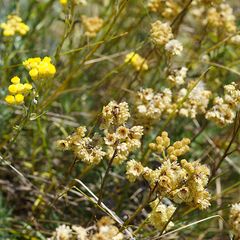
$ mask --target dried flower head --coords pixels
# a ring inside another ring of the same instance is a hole
[[[103,158],[103,157],[107,154],[103,151],[101,146],[95,145],[94,140],[89,137],[85,137],[86,127],[80,126],[72,135],[67,137],[65,140],[61,140],[57,141],[57,145],[60,149],[65,150],[72,150],[77,158],[85,163],[90,164],[98,164]]]
[[[103,19],[102,19],[98,17],[88,17],[84,15],[83,14],[82,19],[83,26],[85,30],[85,35],[88,37],[95,37],[102,27],[103,25]]]
[[[121,125],[125,124],[130,116],[128,104],[126,102],[118,103],[114,101],[111,101],[108,105],[103,107],[102,114],[102,121],[101,128],[106,129],[107,129],[112,125],[120,126]]]
[[[149,0],[148,7],[151,12],[155,12],[162,15],[162,17],[166,18],[167,19],[171,19],[174,17],[179,13],[181,9],[180,5],[177,1],[171,0],[166,1],[162,0]]]
[[[53,239],[60,240],[71,240],[72,235],[72,231],[70,227],[65,225],[60,225],[60,226],[56,228]]]
[[[208,110],[206,114],[206,118],[216,123],[218,126],[223,127],[229,124],[233,123],[234,117],[235,117],[235,113],[240,103],[240,91],[237,85],[234,81],[230,84],[225,86],[224,89],[224,94],[223,98],[219,97],[214,98],[214,103],[213,107],[209,110]]]
[[[168,23],[163,23],[159,20],[157,20],[157,21],[151,24],[150,36],[153,43],[157,45],[158,46],[162,46],[169,42],[173,37],[172,29]]]
[[[135,106],[135,114],[138,121],[142,124],[151,124],[155,121],[160,119],[163,113],[167,111],[171,108],[172,98],[172,93],[170,89],[166,88],[161,92],[159,93],[154,93],[153,89],[148,88],[146,89],[141,89],[141,90],[137,92],[136,98],[134,102]]]
[[[170,145],[170,139],[168,136],[167,132],[164,132],[156,138],[156,143],[152,143],[148,146],[158,154],[158,161],[160,158],[160,167],[153,169],[148,167],[144,167],[139,163],[134,160],[129,161],[127,164],[127,178],[132,182],[136,180],[137,178],[142,177],[148,182],[150,187],[156,190],[159,198],[166,197],[178,204],[184,203],[197,208],[204,209],[208,208],[210,205],[210,195],[206,188],[210,174],[209,168],[198,161],[189,162],[185,159],[178,161],[181,156],[189,151],[190,140],[184,137],[181,141],[177,141]],[[158,214],[153,211],[153,222],[158,220],[154,218]]]
[[[192,87],[195,83],[196,82],[193,81],[189,82],[187,89],[185,88],[180,89],[178,97],[178,101],[182,101],[185,97],[190,89],[192,90],[183,104],[183,105],[179,111],[179,114],[186,117],[192,118],[196,118],[197,114],[201,114],[206,113],[210,98],[212,95],[211,91],[205,89],[205,86],[203,82],[199,82],[193,89]]]
[[[208,9],[206,22],[209,26],[213,28],[225,30],[222,32],[231,33],[236,32],[237,29],[235,21],[235,17],[233,14],[233,10],[230,5],[226,3],[222,3],[216,7],[212,7]]]
[[[234,234],[236,237],[237,240],[240,236],[240,203],[236,203],[231,206],[229,218],[229,223],[232,229]]]
[[[172,205],[168,206],[160,202],[159,199],[157,199],[150,204],[152,209],[151,213],[149,214],[149,218],[150,224],[154,226],[157,229],[161,231],[165,226],[168,222],[167,229],[168,230],[174,226],[174,224],[171,220],[169,223],[169,221],[176,209],[177,208]]]
[[[167,78],[168,82],[169,80],[170,82],[173,86],[177,86],[177,87],[185,83],[185,79],[187,75],[188,68],[184,67],[183,67],[179,69],[172,70],[170,74]]]
[[[183,47],[181,43],[177,40],[175,39],[170,40],[165,46],[165,49],[169,54],[173,56],[177,56],[181,55],[182,51],[183,51]]]
[[[139,178],[142,174],[144,172],[144,168],[141,163],[134,160],[131,160],[127,162],[126,173],[126,178],[131,182],[135,182],[137,178]]]
[[[74,236],[75,234],[77,239],[78,240],[89,240],[89,235],[87,229],[84,228],[80,226],[73,225],[72,228]]]

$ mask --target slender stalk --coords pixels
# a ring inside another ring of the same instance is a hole
[[[113,161],[117,154],[117,150],[115,150],[112,157],[109,162],[108,165],[107,169],[104,176],[101,184],[99,197],[98,199],[98,203],[100,206],[103,196],[103,191],[106,181],[108,175],[112,165]]]
[[[151,198],[155,191],[157,184],[156,184],[152,190],[151,189],[148,196],[143,202],[136,210],[129,219],[126,220],[123,225],[120,229],[119,232],[122,232],[129,224],[133,222],[133,221],[142,210],[147,206],[151,199]]]
[[[224,160],[231,152],[229,154],[229,151],[235,139],[238,135],[238,133],[240,129],[240,113],[237,113],[236,116],[234,124],[234,128],[232,136],[230,141],[224,152],[224,153],[220,159],[217,164],[214,168],[212,172],[211,177],[209,179],[209,183],[210,183],[212,179],[215,175],[217,171],[221,165]]]

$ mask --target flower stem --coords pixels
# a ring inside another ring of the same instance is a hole
[[[101,203],[103,196],[103,191],[107,177],[111,168],[113,161],[117,154],[117,150],[115,150],[112,157],[109,162],[108,165],[107,169],[103,178],[101,185],[100,192],[98,200],[98,204],[101,205]]]

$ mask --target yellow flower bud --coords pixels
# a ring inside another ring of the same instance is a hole
[[[156,144],[154,143],[150,143],[149,146],[150,149],[155,150],[156,148]]]
[[[24,85],[21,83],[16,84],[15,85],[17,88],[17,93],[22,93],[24,90]]]
[[[20,78],[16,76],[12,78],[11,81],[13,84],[17,84],[20,83]]]
[[[14,94],[16,94],[18,92],[18,88],[16,84],[11,84],[8,88],[9,93]]]
[[[30,70],[29,73],[29,74],[34,81],[37,77],[39,73],[37,69],[35,68],[34,68]]]
[[[24,101],[24,96],[21,94],[17,94],[16,96],[15,94],[15,99],[17,104],[22,104]]]
[[[56,69],[54,65],[51,64],[49,67],[49,72],[52,76],[53,75],[56,73]]]
[[[12,95],[8,95],[5,97],[5,101],[9,104],[15,104],[16,100],[15,102],[15,97]]]
[[[32,85],[28,83],[25,83],[24,86],[24,90],[26,91],[30,91],[32,89]]]

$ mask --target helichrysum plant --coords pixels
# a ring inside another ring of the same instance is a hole
[[[240,239],[240,179],[240,67],[239,63],[240,47],[240,2],[233,0],[150,0],[143,1],[77,0],[11,1],[3,0],[0,4],[0,77],[0,195],[4,205],[0,207],[0,238],[30,240],[146,240],[169,239]]]

